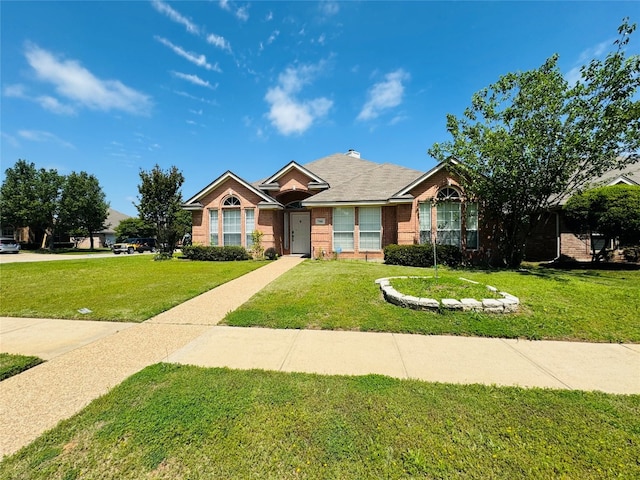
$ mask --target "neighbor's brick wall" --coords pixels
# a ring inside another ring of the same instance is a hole
[[[280,186],[280,191],[297,190],[308,190],[307,186],[310,180],[309,177],[298,170],[294,168],[281,177],[278,182]]]

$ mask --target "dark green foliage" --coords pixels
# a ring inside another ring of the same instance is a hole
[[[122,241],[128,238],[134,238],[138,237],[147,238],[153,237],[156,233],[156,229],[155,226],[139,218],[132,218],[123,219],[115,229],[117,241]]]
[[[96,177],[85,172],[73,172],[65,178],[60,201],[60,211],[58,219],[61,228],[74,237],[89,237],[92,250],[94,247],[94,234],[106,228],[105,222],[107,218],[109,206],[104,193]]]
[[[409,245],[397,245],[393,244],[384,247],[384,260],[386,264],[395,265],[421,267],[434,267],[433,254],[433,244]],[[457,267],[461,266],[463,260],[461,250],[457,247],[449,245],[436,245],[437,264],[442,265],[446,265],[452,267]]]
[[[177,243],[184,233],[185,213],[181,206],[182,202],[181,186],[184,182],[184,175],[174,166],[165,172],[156,164],[150,172],[142,170],[139,173],[141,182],[138,187],[139,195],[139,204],[136,205],[140,218],[154,226],[159,248],[172,254]]]
[[[272,247],[270,247],[266,249],[264,253],[265,258],[269,260],[276,260],[278,257],[276,250]]]
[[[249,260],[250,256],[246,249],[240,246],[226,246],[222,247],[216,246],[210,246],[192,245],[181,248],[184,257],[191,260],[204,261],[232,261]]]

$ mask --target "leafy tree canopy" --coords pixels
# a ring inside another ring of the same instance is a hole
[[[116,236],[119,241],[135,237],[154,237],[156,234],[156,226],[136,217],[123,219],[115,229]]]
[[[558,66],[558,55],[551,56],[539,69],[505,74],[495,83],[473,95],[470,107],[466,109],[462,118],[447,115],[447,129],[453,137],[452,141],[434,144],[428,151],[441,162],[454,157],[453,168],[458,171],[467,193],[482,200],[485,217],[494,226],[491,235],[499,247],[499,263],[516,268],[522,260],[526,243],[542,212],[586,182],[608,171],[638,161],[639,156],[631,154],[640,150],[640,101],[636,93],[640,84],[640,55],[626,56],[625,49],[636,26],[625,19],[619,29],[619,37],[611,51],[604,60],[594,60],[581,68],[581,79],[574,85],[567,83]]]
[[[68,233],[77,236],[89,236],[91,245],[89,246],[94,249],[93,234],[106,228],[105,221],[107,219],[109,206],[104,193],[96,177],[85,172],[72,172],[65,180],[60,201],[60,225],[64,227]]]
[[[178,240],[181,236],[178,220],[182,211],[182,200],[181,187],[184,181],[184,177],[177,167],[173,166],[165,172],[156,164],[150,172],[141,170],[139,174],[141,181],[138,187],[139,195],[139,204],[136,205],[141,219],[155,226],[157,238],[163,251],[171,253],[175,248]]]

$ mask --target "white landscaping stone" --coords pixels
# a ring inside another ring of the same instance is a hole
[[[478,311],[483,309],[483,306],[481,302],[475,299],[471,298],[464,298],[460,300],[460,302],[463,306],[463,310],[469,310]]]
[[[473,284],[479,284],[479,282],[468,279],[461,277],[459,277],[459,280],[465,281]]]
[[[499,290],[495,287],[487,285],[487,289],[492,292],[496,292]]]
[[[463,306],[461,302],[455,299],[450,299],[446,298],[448,299],[442,299],[441,303],[442,303],[443,307],[449,309],[453,309],[458,310],[463,308]]]
[[[440,304],[437,300],[429,298],[420,298],[419,301],[419,305],[424,308],[429,309],[439,309],[440,305]]]

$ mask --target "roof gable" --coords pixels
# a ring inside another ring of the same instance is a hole
[[[202,205],[199,201],[204,197],[217,188],[225,182],[230,179],[234,180],[260,197],[265,202],[269,204],[278,204],[274,199],[230,171],[230,169],[223,174],[183,204],[183,208],[202,208]]]
[[[323,179],[312,172],[303,166],[299,165],[296,161],[292,161],[273,175],[260,183],[260,187],[267,186],[278,182],[281,178],[294,169],[298,171],[304,175],[308,177],[311,182],[322,184],[326,183]]]
[[[402,197],[409,194],[409,192],[419,185],[426,181],[437,173],[446,168],[450,165],[459,165],[459,162],[452,158],[441,162],[430,170],[422,175],[406,186],[393,195],[393,197]]]

